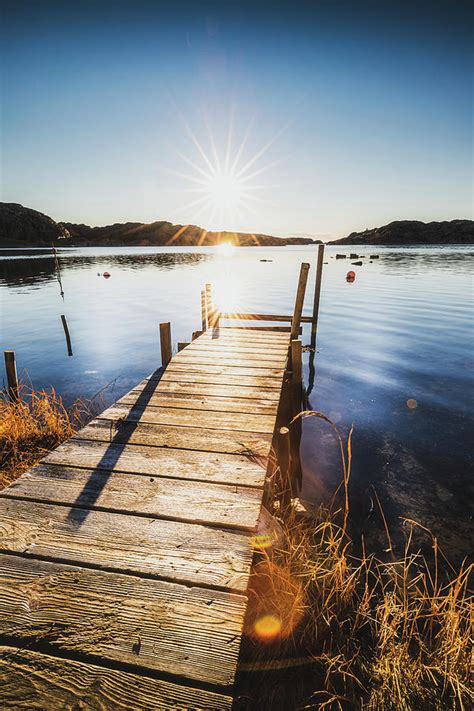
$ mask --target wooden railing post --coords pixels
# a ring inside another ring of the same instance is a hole
[[[19,389],[16,365],[15,352],[12,350],[5,350],[4,353],[5,366],[6,370],[9,398],[13,401],[18,400],[19,394]]]
[[[301,412],[303,399],[302,353],[302,342],[296,338],[291,341],[291,366],[292,370],[291,385],[291,395],[292,401],[291,405],[292,419]],[[299,488],[302,482],[302,468],[300,454],[300,450],[302,434],[302,422],[300,417],[292,423],[290,430],[290,438],[292,454],[291,461],[291,487],[292,495],[296,496]]]
[[[170,361],[172,356],[171,331],[170,322],[165,322],[159,324],[160,334],[161,353],[162,365],[164,367],[166,367]]]
[[[212,296],[212,286],[210,283],[206,283],[205,287],[206,293],[207,315],[208,328],[216,328],[219,326],[220,314],[218,310],[214,307]]]
[[[291,329],[291,340],[295,339],[298,334],[300,326],[305,294],[307,281],[308,277],[308,273],[310,266],[308,263],[302,263],[301,265],[299,278],[296,296]]]
[[[207,326],[208,324],[207,320],[208,316],[207,311],[208,311],[207,306],[206,289],[201,289],[201,318],[202,330],[203,332],[207,330]]]
[[[315,281],[315,287],[313,309],[311,332],[311,348],[316,348],[316,339],[318,318],[319,310],[322,274],[324,254],[325,245],[321,243],[318,247],[318,252],[317,267]]]

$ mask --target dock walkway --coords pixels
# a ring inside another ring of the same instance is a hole
[[[0,494],[0,704],[2,708],[53,709],[230,709],[247,600],[246,593],[253,558],[252,538],[257,530],[266,475],[290,343],[290,332],[229,328],[209,329],[173,357],[165,370],[155,372]]]

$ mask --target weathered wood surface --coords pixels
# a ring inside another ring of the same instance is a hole
[[[177,359],[170,364],[168,369],[168,373],[179,373],[180,380],[185,378],[187,373],[194,372],[207,373],[220,376],[221,380],[225,383],[225,377],[230,376],[269,377],[278,380],[281,376],[281,368],[267,367],[242,367],[233,365],[228,366],[205,364],[195,361],[183,363]]]
[[[198,587],[188,588],[181,585],[42,561],[29,561],[16,556],[0,555],[0,635],[22,645],[43,642],[58,650],[79,651],[92,657],[134,664],[139,663],[142,667],[224,686],[232,684],[239,650],[240,629],[246,606],[246,596],[225,592],[213,591]]]
[[[205,410],[230,413],[234,412],[273,415],[275,407],[274,403],[264,398],[250,400],[243,398],[231,398],[227,397],[203,396],[188,394],[163,393],[161,389],[147,398],[147,407],[178,408],[197,410]],[[133,390],[117,401],[117,404],[125,404],[130,405],[141,404],[142,400],[141,391]]]
[[[93,421],[76,435],[75,440],[82,439],[104,441],[112,443],[149,445],[147,446],[178,448],[254,456],[268,457],[271,447],[271,435],[245,431],[219,430],[174,426],[158,426],[145,423],[136,423],[120,420],[97,419]]]
[[[71,660],[63,659],[22,648],[0,646],[0,696],[2,709],[36,711],[58,711],[82,709],[93,711],[119,710],[124,711],[140,711],[177,709],[181,711],[193,709],[211,711],[231,711],[233,697],[148,677],[142,674],[132,673]]]
[[[248,537],[243,533],[171,520],[142,518],[137,516],[81,509],[6,498],[1,498],[0,551],[17,553],[77,564],[82,563],[110,570],[144,574],[182,583],[246,591],[252,554]]]
[[[277,397],[281,387],[281,378],[276,378],[256,375],[254,376],[221,375],[207,372],[199,372],[188,369],[184,377],[187,383],[195,383],[226,386],[233,386],[235,394],[238,396],[242,387],[251,388],[255,390],[257,396],[268,390],[274,391],[275,396]],[[183,382],[183,373],[175,371],[170,367],[162,377],[161,382]]]
[[[272,434],[274,429],[274,415],[268,415],[251,413],[228,413],[204,410],[162,408],[157,406],[151,407],[139,405],[132,406],[116,404],[103,412],[99,417],[101,419],[116,420],[120,419],[135,422],[163,425],[178,425],[184,427],[196,427],[215,430],[234,430],[238,432],[243,431]]]
[[[231,455],[217,452],[206,452],[165,448],[117,444],[91,440],[70,439],[58,447],[43,459],[43,463],[114,471],[154,477],[171,477],[191,481],[202,481],[251,487],[263,487],[265,472],[263,462],[253,461],[246,456]]]
[[[210,328],[172,358],[166,370],[156,371],[0,494],[0,645],[1,708],[75,708],[80,702],[88,708],[229,709],[247,600],[246,593],[253,553],[252,538],[261,517],[261,504],[289,346],[288,333]]]
[[[5,492],[0,492],[0,496],[28,499],[33,501],[74,505],[95,509],[103,509],[178,520],[255,531],[261,506],[261,494],[258,489],[210,483],[206,481],[194,481],[140,476],[113,471],[109,472],[99,469],[81,469],[69,466],[63,467],[43,464],[32,469],[15,482]]]
[[[186,381],[181,380],[161,380],[159,392],[164,394],[168,393],[218,397],[235,397],[241,399],[261,400],[263,398],[270,402],[273,401],[276,407],[279,400],[280,390],[278,387],[264,388],[264,392],[259,388],[239,385],[238,390],[234,387],[221,382],[213,383],[205,382],[201,383],[197,382],[190,382],[186,375]],[[135,389],[143,388],[144,386],[138,385]]]

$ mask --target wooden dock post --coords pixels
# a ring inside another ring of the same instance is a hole
[[[164,367],[166,367],[170,361],[172,356],[171,331],[170,322],[165,322],[159,324],[160,334],[161,353],[162,365]]]
[[[317,330],[319,310],[320,300],[320,296],[322,277],[324,250],[325,245],[323,244],[318,247],[317,273],[316,271],[315,287],[312,319],[311,332],[310,349],[308,365],[309,365],[309,372],[308,385],[306,393],[306,400],[307,400],[314,387],[315,377],[315,360],[316,348]]]
[[[321,243],[318,247],[317,270],[316,269],[315,285],[312,320],[311,331],[311,348],[315,349],[316,345],[316,339],[318,318],[319,310],[322,274],[324,254],[325,245]]]
[[[301,265],[299,278],[291,327],[291,340],[295,339],[299,332],[306,288],[308,273],[310,266],[308,263],[302,263]]]
[[[202,288],[201,293],[201,318],[202,332],[207,331],[207,305],[206,290]]]
[[[5,350],[4,353],[5,366],[6,370],[9,398],[13,401],[18,400],[19,394],[19,389],[16,365],[15,351],[11,350]]]
[[[210,283],[206,283],[205,288],[206,294],[207,316],[208,328],[217,328],[219,325],[220,315],[219,311],[215,307],[213,303],[212,292],[212,286]]]
[[[178,352],[182,351],[182,350],[188,346],[189,346],[189,342],[179,342],[178,340],[177,347]]]
[[[291,341],[291,364],[292,368],[291,389],[291,395],[292,401],[291,405],[292,419],[301,412],[303,399],[302,353],[302,342],[296,338]],[[291,424],[290,437],[292,452],[292,457],[291,478],[290,482],[292,495],[296,497],[298,489],[301,485],[302,481],[302,469],[300,455],[300,449],[302,434],[302,420],[300,418]]]
[[[69,356],[73,356],[73,354],[70,335],[65,315],[61,315],[61,319],[63,327],[65,333],[68,355]]]

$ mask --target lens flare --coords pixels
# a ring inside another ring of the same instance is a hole
[[[408,408],[412,410],[417,408],[418,404],[417,400],[412,398],[411,398],[407,400],[406,404]]]
[[[274,540],[273,536],[270,534],[261,533],[263,534],[256,534],[255,536],[251,537],[250,542],[252,547],[257,550],[261,550],[270,548],[273,544]]]
[[[282,626],[280,619],[274,615],[268,614],[256,620],[254,627],[254,631],[257,637],[266,641],[272,640],[281,635]]]

